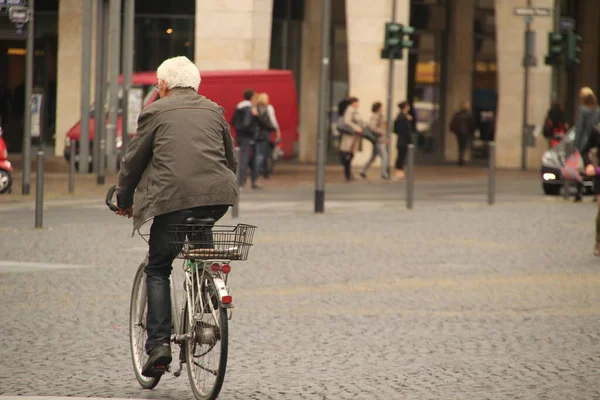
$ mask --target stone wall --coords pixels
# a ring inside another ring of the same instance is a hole
[[[521,168],[521,158],[524,71],[522,64],[524,53],[524,39],[525,23],[523,18],[512,15],[514,7],[523,7],[523,0],[495,0],[496,14],[497,54],[498,64],[498,108],[496,129],[497,166],[504,168]],[[538,125],[542,124],[550,104],[551,90],[551,68],[543,64],[547,49],[547,33],[553,30],[553,19],[548,17],[535,17],[531,29],[537,32],[536,50],[537,66],[530,69],[528,115],[528,123]],[[528,169],[539,169],[541,162],[541,156],[547,148],[547,142],[541,134],[537,138],[535,147],[527,149],[527,163]],[[553,0],[535,0],[533,6],[553,8]]]
[[[55,153],[58,157],[63,154],[65,137],[68,130],[80,120],[81,82],[81,54],[82,32],[82,0],[61,0],[59,4],[58,49],[57,71],[56,128],[56,140]],[[92,34],[91,88],[90,105],[93,101],[95,89],[93,72],[95,68],[95,18],[96,2],[94,1],[92,6],[94,11],[92,19],[93,21]]]
[[[195,62],[201,70],[267,69],[269,65],[270,47],[272,20],[273,0],[196,0]]]

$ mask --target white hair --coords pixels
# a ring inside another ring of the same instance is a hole
[[[179,56],[165,60],[157,69],[157,76],[158,80],[163,81],[169,90],[176,88],[192,88],[197,92],[201,81],[199,69],[186,56]]]

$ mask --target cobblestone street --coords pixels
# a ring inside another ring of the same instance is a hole
[[[329,203],[326,215],[313,215],[307,193],[287,191],[288,202],[275,191],[244,195],[240,222],[259,225],[249,262],[233,263],[230,284],[236,309],[230,322],[230,348],[227,376],[219,399],[600,399],[600,262],[592,256],[595,203],[574,204],[559,198],[545,198],[534,191],[506,185],[499,189],[498,204],[491,207],[465,189],[463,195],[436,196],[434,188],[421,188],[412,212],[381,186],[330,186],[336,201]],[[0,321],[1,355],[0,396],[58,396],[181,399],[194,398],[185,373],[178,379],[168,374],[152,392],[141,389],[133,376],[128,345],[128,304],[134,272],[145,253],[145,244],[139,237],[130,238],[131,222],[112,216],[99,201],[48,205],[45,230],[32,230],[32,209],[10,205],[0,206]],[[222,222],[234,223],[228,215]]]

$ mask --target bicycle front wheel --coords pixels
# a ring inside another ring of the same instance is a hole
[[[146,261],[144,261],[138,269],[134,280],[130,304],[129,324],[130,330],[130,346],[133,366],[136,377],[140,385],[145,389],[153,389],[160,382],[160,377],[149,378],[141,374],[142,368],[148,357],[145,350],[145,346],[147,338],[146,326],[147,308],[147,296],[145,278],[145,271]]]
[[[191,314],[191,324],[187,313],[191,311],[188,303],[186,307],[185,318],[186,333],[192,333],[192,338],[187,340],[185,347],[188,375],[193,392],[198,400],[216,400],[222,387],[226,371],[228,344],[228,321],[226,309],[222,308],[218,298],[218,293],[213,278],[210,274],[206,273],[200,284],[193,283],[200,289],[195,291],[196,295],[193,300]]]

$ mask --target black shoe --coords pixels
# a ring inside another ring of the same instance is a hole
[[[360,174],[361,178],[366,179],[367,177],[366,173],[360,172]]]
[[[574,202],[582,202],[583,198],[582,199],[582,195],[579,194],[575,196]]]
[[[148,360],[147,360],[142,369],[142,375],[146,377],[159,377],[163,375],[168,369],[168,367],[172,360],[171,350],[169,344],[163,344],[154,348],[150,351]]]

